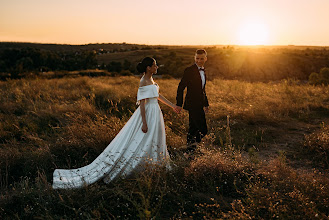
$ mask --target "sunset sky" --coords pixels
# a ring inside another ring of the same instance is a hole
[[[329,46],[329,0],[195,0],[64,0],[0,0],[0,41],[77,44],[100,43],[119,43],[124,42],[141,44],[164,45],[252,45],[258,44],[267,45],[308,45]]]

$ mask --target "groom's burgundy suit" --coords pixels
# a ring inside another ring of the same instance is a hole
[[[206,73],[205,76],[205,83],[203,88],[202,85],[202,81],[198,67],[196,64],[195,64],[185,69],[184,74],[179,84],[177,91],[176,101],[177,101],[176,105],[182,107],[189,112],[189,129],[187,137],[187,145],[190,145],[196,142],[201,142],[201,138],[208,133],[207,126],[205,116],[204,107],[208,107],[209,105],[207,97],[205,90],[206,80]],[[186,87],[187,91],[183,106],[183,94]],[[193,150],[192,148],[187,150]]]

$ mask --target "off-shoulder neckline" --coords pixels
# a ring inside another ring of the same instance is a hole
[[[139,88],[143,88],[143,87],[155,85],[158,86],[158,85],[159,84],[155,83],[153,84],[152,84],[144,86],[139,87]]]

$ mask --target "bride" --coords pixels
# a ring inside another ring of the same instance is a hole
[[[102,179],[107,183],[120,176],[128,175],[139,168],[147,161],[154,163],[165,162],[169,168],[169,163],[170,158],[167,150],[164,121],[162,113],[158,103],[158,100],[171,107],[175,112],[179,112],[177,106],[172,103],[159,93],[159,87],[153,80],[152,75],[157,73],[158,67],[154,58],[146,57],[137,66],[138,72],[143,73],[137,94],[137,103],[140,105],[125,125],[113,140],[97,158],[89,165],[76,169],[56,169],[53,174],[53,189],[59,189],[80,188]]]

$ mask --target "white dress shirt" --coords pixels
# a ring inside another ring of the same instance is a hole
[[[204,70],[200,70],[201,66],[200,68],[197,64],[197,66],[199,70],[200,75],[202,82],[202,88],[204,88],[205,84],[205,74]]]

